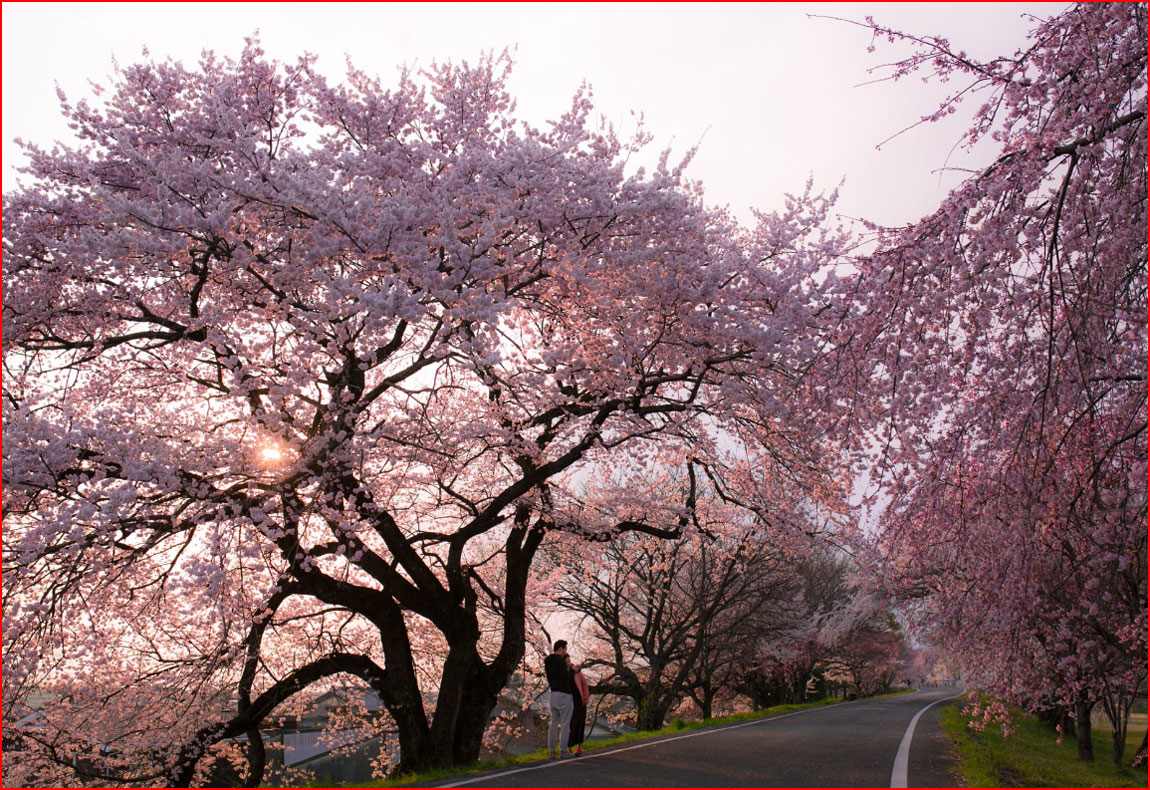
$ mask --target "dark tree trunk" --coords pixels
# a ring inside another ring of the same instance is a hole
[[[709,683],[705,682],[701,682],[692,688],[688,689],[687,693],[700,709],[703,720],[713,718],[713,708],[714,700],[717,694],[717,689]]]
[[[243,786],[247,788],[260,786],[263,780],[266,762],[266,755],[264,742],[259,728],[252,728],[247,732],[248,744],[247,754],[248,768],[248,773]]]
[[[398,738],[400,746],[400,761],[392,770],[393,774],[398,775],[419,770],[429,763],[426,754],[429,742],[426,719],[421,709],[417,714],[413,709],[413,704],[409,704],[391,712],[396,721]],[[423,703],[419,702],[421,708]]]
[[[1075,706],[1076,727],[1077,731],[1078,759],[1085,761],[1094,761],[1090,715],[1093,705],[1087,697],[1083,696],[1078,699]]]
[[[491,714],[498,701],[498,691],[490,693],[482,689],[476,689],[465,694],[462,707],[458,716],[452,755],[455,766],[477,762],[480,758],[483,736],[491,719]]]
[[[714,689],[707,687],[703,689],[702,699],[700,705],[702,716],[705,720],[713,718],[713,705],[715,694]]]
[[[489,666],[484,663],[477,648],[480,635],[473,594],[469,593],[464,609],[450,627],[442,629],[448,640],[449,651],[440,682],[440,688],[433,720],[422,743],[415,737],[409,751],[403,740],[405,726],[397,720],[401,741],[401,761],[392,774],[429,768],[467,765],[478,761],[484,735],[501,692],[522,661],[525,649],[526,609],[525,590],[532,560],[544,534],[543,529],[527,527],[528,510],[521,508],[516,515],[516,525],[507,538],[507,576],[505,582],[503,642],[497,655]]]
[[[791,685],[792,693],[792,697],[791,701],[795,703],[805,703],[807,695],[807,687],[810,676],[810,672],[798,671]]]
[[[1065,707],[1060,705],[1042,709],[1037,712],[1037,718],[1060,732],[1063,737],[1076,737],[1076,729],[1072,712]]]
[[[402,762],[393,770],[393,775],[432,768],[451,767],[472,764],[479,760],[484,735],[501,692],[511,673],[500,671],[500,667],[490,668],[484,665],[473,640],[451,649],[441,677],[440,690],[428,738],[411,750],[401,748]]]
[[[497,660],[495,670],[484,664],[477,648],[479,637],[478,621],[468,617],[457,630],[449,635],[449,651],[442,670],[439,690],[426,748],[409,758],[404,751],[403,762],[406,770],[418,770],[466,765],[478,761],[483,737],[499,695],[511,673],[500,671],[502,663]],[[509,645],[509,652],[515,653],[514,645]],[[517,652],[521,659],[522,651],[521,644]]]
[[[1102,698],[1102,706],[1111,726],[1113,764],[1117,767],[1122,767],[1129,721],[1129,713],[1133,700],[1133,695],[1110,689]]]
[[[1119,728],[1115,728],[1112,733],[1113,763],[1117,767],[1121,767],[1123,763],[1126,735],[1127,735],[1125,726]]]
[[[752,677],[748,676],[742,679],[738,685],[737,690],[744,695],[748,697],[754,710],[760,710],[764,707],[760,685]]]
[[[662,727],[669,707],[667,700],[659,699],[653,694],[648,694],[638,706],[636,729],[640,731],[647,731],[656,730]]]
[[[388,710],[396,724],[400,749],[400,761],[391,771],[396,775],[420,769],[425,764],[429,742],[429,728],[417,677],[406,624],[400,611],[396,607],[377,614],[374,621],[379,628],[381,641],[386,660],[386,676],[381,685],[374,689],[381,698],[388,701]]]
[[[750,699],[755,710],[760,710],[781,703],[789,693],[788,683],[783,682],[773,683],[762,675],[747,675],[739,685],[738,690]]]
[[[455,766],[479,761],[483,738],[502,691],[521,662],[524,649],[524,641],[505,629],[505,648],[491,666],[485,666],[477,652],[474,661],[474,670],[463,690],[461,705],[457,718],[452,755]]]
[[[477,652],[478,630],[477,626],[473,633],[469,627],[462,633],[449,636],[449,649],[440,678],[439,691],[431,727],[431,767],[448,767],[454,765],[457,730],[467,689],[473,689],[482,682],[481,662]],[[483,711],[484,718],[491,711]]]

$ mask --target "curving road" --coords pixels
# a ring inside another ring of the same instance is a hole
[[[587,754],[581,757],[445,780],[441,787],[949,787],[958,786],[945,734],[939,729],[939,710],[959,689],[931,689],[880,699],[868,699],[800,711],[724,727],[697,731]],[[907,734],[913,720],[913,733]]]

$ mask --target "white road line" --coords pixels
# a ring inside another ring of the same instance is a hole
[[[502,777],[525,772],[568,765],[574,762],[580,763],[629,751],[657,746],[665,743],[722,732],[734,729],[777,721],[789,717],[829,709],[837,709],[844,705],[853,705],[857,702],[847,702],[801,710],[783,714],[715,728],[710,728],[678,736],[669,737],[654,741],[643,742],[632,746],[607,750],[602,752],[558,760],[551,760],[533,765],[492,774],[485,774],[449,784],[436,785],[437,787],[448,788],[456,787],[493,780]]]
[[[915,728],[920,717],[928,710],[935,705],[962,696],[962,692],[955,695],[937,700],[927,705],[917,712],[910,722],[900,743],[895,759],[891,777],[891,788],[908,788],[908,768],[910,748]]]

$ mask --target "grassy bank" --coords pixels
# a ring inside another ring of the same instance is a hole
[[[841,699],[828,697],[809,703],[780,705],[756,711],[702,720],[685,721],[677,718],[669,725],[654,731],[632,733],[605,740],[598,740],[584,743],[584,752],[593,752],[631,742],[655,739],[688,731],[734,724],[773,716],[788,712],[840,703]],[[530,753],[500,760],[481,762],[465,768],[446,769],[438,771],[427,771],[359,786],[366,787],[400,787],[420,783],[432,782],[449,777],[496,769],[505,769],[545,761],[547,757],[546,748],[542,748]],[[905,689],[894,693],[903,693],[913,689]]]
[[[980,733],[970,729],[961,711],[964,703],[960,700],[944,708],[941,717],[943,726],[951,737],[959,758],[959,769],[966,784],[972,787],[1146,787],[1147,775],[1145,769],[1117,768],[1113,765],[1110,733],[1099,727],[1093,729],[1095,760],[1092,764],[1078,760],[1076,741],[1069,737],[1057,744],[1057,734],[1048,725],[1020,712],[1016,716],[1017,731],[1004,740],[1001,729],[990,727]],[[1145,732],[1145,717],[1131,717],[1124,761],[1129,763]]]

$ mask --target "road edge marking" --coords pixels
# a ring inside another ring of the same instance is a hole
[[[921,716],[934,706],[940,703],[955,699],[967,692],[963,691],[958,694],[936,700],[927,705],[917,712],[908,725],[897,751],[891,776],[890,788],[908,788],[908,769],[910,748],[915,728]]]
[[[440,788],[453,788],[524,772],[567,765],[571,762],[584,762],[642,748],[649,748],[661,744],[774,721],[793,716],[830,709],[865,701],[873,701],[873,697],[833,704],[819,706],[719,727],[708,728],[686,734],[662,738],[616,749],[610,749],[597,753],[557,760],[553,759],[533,765],[490,774],[485,774],[449,784],[433,785]]]

